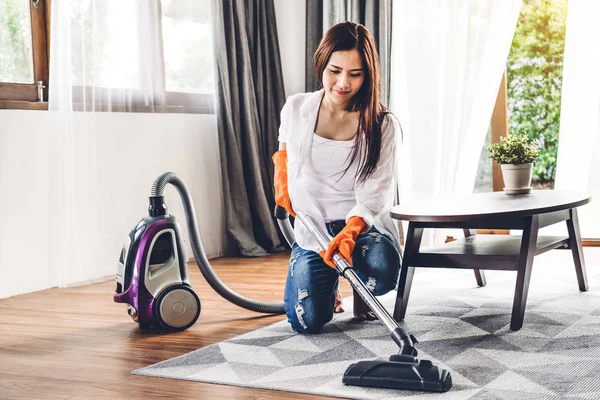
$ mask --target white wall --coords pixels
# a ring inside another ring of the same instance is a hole
[[[305,15],[306,5],[306,1],[274,0],[276,12],[278,34],[286,97],[293,94],[305,91],[305,42],[306,20]]]
[[[52,287],[67,279],[69,283],[84,282],[113,275],[124,238],[139,220],[147,215],[148,197],[154,179],[163,172],[174,171],[186,182],[194,201],[203,245],[209,257],[219,255],[223,248],[222,195],[215,115],[116,113],[74,113],[72,159],[64,143],[65,128],[56,112],[0,110],[0,208],[2,212],[0,234],[0,298]],[[66,207],[57,187],[64,163],[73,166],[74,201]],[[178,217],[186,239],[188,258],[192,256],[187,237],[184,214],[176,190],[168,186],[165,194],[170,213]],[[77,264],[69,266],[71,272],[65,277],[60,265],[55,265],[62,245],[66,245]]]

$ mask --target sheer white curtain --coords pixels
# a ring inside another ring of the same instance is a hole
[[[582,238],[600,238],[600,75],[597,70],[600,63],[600,46],[590,45],[590,41],[600,37],[600,5],[597,0],[569,0],[566,32],[563,77],[559,141],[555,189],[586,191],[592,195],[592,202],[579,210],[579,220]]]
[[[211,8],[211,0],[62,0],[52,2],[52,30],[51,53],[49,106],[50,110],[75,111],[208,112],[214,111],[214,89]]]
[[[164,104],[164,77],[160,72],[163,68],[161,46],[158,27],[159,21],[159,1],[147,0],[124,1],[116,0],[52,1],[52,29],[50,79],[49,109],[64,111],[78,110],[89,111],[130,111],[136,107],[146,106],[145,111],[152,111],[154,106]]]
[[[107,143],[95,111],[133,111],[137,108],[152,113],[155,106],[164,104],[164,88],[161,84],[162,75],[158,73],[159,53],[157,30],[159,2],[151,0],[122,1],[114,0],[67,0],[52,2],[49,110],[55,111],[56,124],[60,127],[51,141],[53,155],[49,167],[51,184],[49,226],[51,226],[49,268],[53,284],[62,287],[106,277],[113,267],[114,254],[107,254],[105,243],[111,243],[122,238],[108,238],[108,232],[115,232],[115,222],[110,216],[112,188],[106,178],[110,169],[105,167],[107,156],[105,149],[118,147],[118,143]],[[73,111],[92,111],[85,114]]]
[[[52,156],[48,168],[51,185],[49,199],[51,212],[48,218],[51,253],[48,260],[52,284],[61,287],[106,277],[114,272],[115,258],[123,239],[134,220],[123,223],[112,215],[115,209],[129,207],[118,202],[128,201],[139,185],[148,186],[141,193],[149,192],[152,182],[143,174],[143,183],[136,174],[137,165],[149,165],[147,159],[159,158],[154,165],[172,164],[178,156],[161,155],[161,148],[170,148],[165,142],[180,135],[179,126],[190,119],[167,119],[176,123],[171,132],[139,132],[138,126],[148,126],[148,116],[129,112],[200,112],[213,109],[213,83],[212,26],[210,22],[210,0],[56,0],[51,2],[51,47],[49,89],[49,106],[58,128],[52,130],[51,149]],[[145,207],[146,198],[140,196],[140,206]],[[117,137],[112,131],[125,132],[125,136]],[[124,195],[116,190],[117,186],[129,192]],[[129,147],[140,152],[125,153]],[[166,121],[153,116],[153,121]]]
[[[395,2],[393,15],[391,109],[399,118],[405,134],[405,153],[400,162],[401,202],[411,198],[458,195],[472,192],[479,158],[489,124],[520,10],[521,0],[494,1],[490,0],[424,0]]]

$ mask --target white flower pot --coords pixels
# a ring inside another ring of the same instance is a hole
[[[528,163],[526,164],[501,164],[502,173],[504,182],[504,191],[508,194],[520,194],[527,193],[531,190],[532,170],[533,163]]]

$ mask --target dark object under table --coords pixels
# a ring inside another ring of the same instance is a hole
[[[517,276],[510,328],[518,331],[523,325],[528,289],[534,256],[556,248],[571,249],[580,291],[588,291],[588,286],[577,213],[577,207],[590,203],[591,197],[585,193],[548,190],[540,190],[521,195],[508,195],[502,192],[483,193],[462,197],[433,198],[393,207],[390,214],[393,218],[409,222],[397,295],[393,317],[398,321],[404,320],[411,288],[415,267],[474,269],[478,286],[485,286],[486,282],[483,270],[509,270],[517,272]],[[420,249],[424,228],[462,228],[465,237],[442,245]],[[540,229],[566,220],[568,236],[537,236]],[[476,229],[495,230],[523,230],[522,236],[512,235],[502,235],[476,234]]]

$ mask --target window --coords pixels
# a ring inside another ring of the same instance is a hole
[[[214,106],[214,86],[211,8],[210,0],[151,0],[147,2],[112,0],[65,0],[60,20],[71,19],[70,29],[57,34],[62,59],[71,60],[70,68],[60,69],[65,91],[71,88],[74,110],[144,111],[210,113]],[[48,50],[46,44],[46,21],[49,29],[49,0],[0,0],[0,100],[38,101],[38,81],[48,87]],[[44,92],[44,100],[47,100],[47,88]]]
[[[567,0],[524,0],[508,58],[507,69],[509,119],[509,132],[514,133],[524,133],[536,142],[539,152],[533,167],[533,186],[537,189],[553,189],[554,185],[557,156],[560,119],[563,62],[566,28]]]
[[[27,0],[16,1],[14,0],[4,1],[4,12],[0,14],[0,25],[2,28],[2,34],[0,38],[3,54],[0,60],[0,79],[5,82],[9,82],[25,84],[30,84],[34,82],[31,24],[29,5]]]
[[[138,53],[138,43],[142,42],[138,37],[137,33],[140,22],[137,17],[135,1],[103,0],[70,0],[71,24],[70,38],[59,37],[66,43],[67,38],[71,40],[70,52],[72,53],[72,71],[71,82],[74,86],[122,89],[142,89],[140,66],[142,62]]]
[[[48,69],[48,57],[46,21],[46,4],[46,0],[0,0],[0,108],[44,108],[45,104],[26,107],[27,102],[39,102],[47,99]]]
[[[532,185],[537,189],[553,189],[557,157],[560,116],[563,60],[566,25],[567,0],[523,0],[521,11],[508,58],[506,72],[492,117],[492,133],[488,132],[485,146],[497,141],[508,133],[525,133],[537,143],[539,154],[534,166]],[[496,163],[492,169],[488,151],[481,154],[476,184],[474,191],[491,191],[489,181],[493,175],[493,190],[502,190],[503,185],[501,174]]]
[[[210,113],[213,107],[213,64],[211,11],[209,0],[153,0],[149,3],[125,2],[118,0],[70,0],[72,12],[71,50],[73,54],[73,100],[75,109],[91,110]]]
[[[213,93],[213,71],[212,42],[212,33],[210,9],[209,1],[202,1],[186,2],[174,0],[162,0],[162,35],[164,46],[165,76],[166,90],[170,92],[193,93]]]
[[[194,106],[208,111],[212,108],[214,92],[213,54],[211,14],[211,5],[209,0],[186,1],[182,0],[161,0],[161,36],[163,45],[164,73],[166,99],[167,105]]]
[[[479,160],[475,184],[473,192],[475,193],[486,192],[493,192],[493,161],[489,158],[489,154],[486,150],[487,147],[491,145],[491,125],[488,129]]]

